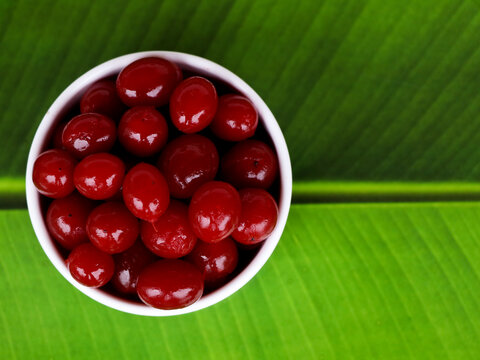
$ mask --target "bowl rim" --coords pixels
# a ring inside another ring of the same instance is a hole
[[[26,194],[27,206],[31,222],[40,245],[51,262],[60,274],[76,288],[89,297],[102,304],[117,310],[133,314],[147,316],[168,316],[184,314],[204,309],[221,301],[235,293],[252,279],[260,270],[272,254],[279,241],[285,227],[291,203],[292,185],[292,172],[288,148],[282,132],[273,114],[262,99],[246,82],[229,70],[211,60],[187,53],[168,51],[143,51],[120,56],[99,64],[76,79],[59,95],[47,111],[37,129],[29,151],[26,172]],[[259,117],[272,141],[278,156],[280,181],[279,213],[275,229],[259,250],[255,257],[251,261],[239,274],[222,287],[202,297],[195,303],[184,308],[172,310],[166,310],[156,309],[140,303],[120,298],[101,290],[87,287],[80,284],[70,275],[63,258],[55,246],[54,241],[49,234],[41,211],[40,195],[33,184],[32,175],[34,161],[44,148],[46,139],[51,130],[52,126],[66,109],[79,99],[88,86],[101,79],[116,74],[127,65],[138,59],[151,56],[161,57],[176,63],[181,67],[225,82],[250,99],[259,113]]]

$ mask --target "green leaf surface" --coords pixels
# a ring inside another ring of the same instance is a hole
[[[75,289],[55,271],[37,243],[25,210],[0,210],[0,305],[0,358],[5,359],[117,359],[121,358],[216,359],[478,359],[480,352],[480,221],[480,205],[472,203],[436,203],[438,204],[294,205],[284,235],[270,260],[256,277],[236,294],[213,307],[191,314],[168,318],[149,318],[124,314],[94,302]]]
[[[272,109],[284,131],[291,153],[294,177],[302,180],[395,181],[477,181],[480,177],[480,98],[479,3],[473,0],[349,0],[292,1],[288,0],[182,1],[174,0],[116,1],[98,0],[93,2],[70,0],[2,0],[0,6],[0,176],[23,176],[28,148],[37,126],[50,104],[69,83],[92,67],[108,59],[127,53],[150,49],[183,51],[212,59],[237,73],[256,89]]]
[[[293,198],[297,203],[328,202],[345,204],[295,204],[276,252],[258,275],[234,296],[210,308],[195,313],[171,318],[147,318],[124,314],[100,305],[77,291],[59,275],[43,253],[32,230],[26,210],[0,210],[0,359],[90,359],[155,358],[178,359],[480,359],[480,203],[454,203],[458,200],[480,200],[480,49],[480,3],[476,0],[322,0],[318,1],[262,0],[146,1],[2,0],[0,8],[0,208],[25,207],[23,178],[28,149],[38,124],[52,102],[68,84],[93,66],[119,55],[144,50],[176,50],[204,56],[230,69],[246,80],[267,102],[281,126],[290,149],[294,178]],[[375,203],[371,202],[418,201],[410,203]]]

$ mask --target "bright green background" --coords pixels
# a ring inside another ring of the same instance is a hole
[[[0,0],[0,209],[0,274],[0,359],[38,359],[203,358],[298,359],[480,359],[480,206],[478,202],[460,203],[450,201],[480,199],[480,3],[476,0],[434,0],[212,1],[124,1]],[[119,313],[95,303],[71,287],[51,266],[37,243],[25,209],[10,209],[23,206],[23,177],[28,148],[36,127],[50,104],[66,86],[92,66],[125,53],[154,49],[183,51],[206,57],[238,73],[263,97],[276,116],[286,137],[292,158],[295,200],[303,202],[333,201],[339,204],[294,204],[284,236],[270,261],[255,279],[235,295],[216,306],[197,313],[171,318],[146,318]],[[410,200],[410,204],[391,202],[395,200]]]

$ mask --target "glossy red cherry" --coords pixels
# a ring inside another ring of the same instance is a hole
[[[181,136],[168,143],[160,156],[158,164],[166,179],[172,196],[178,198],[189,198],[203,184],[214,179],[218,170],[219,162],[219,158],[217,150],[213,142],[203,136],[194,134]]]
[[[110,255],[101,251],[89,243],[85,243],[79,245],[71,252],[66,261],[67,266],[74,279],[86,286],[96,288],[103,286],[112,278],[114,271],[114,261]]]
[[[107,199],[119,192],[123,179],[125,171],[125,164],[117,157],[108,153],[96,153],[88,156],[81,161],[76,167],[74,171],[74,182],[77,189],[81,194],[88,198],[98,200]]]
[[[115,82],[111,80],[105,79],[96,82],[89,87],[81,98],[80,105],[81,113],[98,113],[114,119],[119,118],[125,109],[125,105],[121,101],[117,94]]]
[[[221,163],[221,174],[223,178],[238,188],[250,187],[267,188],[271,186],[278,173],[278,163],[276,155],[270,147],[261,141],[255,140],[245,140],[233,146],[223,157]]]
[[[227,183],[218,181],[212,181],[203,185],[194,193],[189,206],[189,219],[194,231],[198,238],[207,242],[218,242],[230,235],[236,227],[241,213],[241,202],[237,190]]]
[[[149,251],[139,239],[128,249],[120,254],[114,255],[115,271],[112,279],[112,283],[119,292],[127,294],[136,294],[136,289],[138,277],[142,270],[147,266],[156,260],[156,256]]]
[[[127,105],[131,107],[141,105],[158,107],[166,104],[169,100],[171,94],[181,78],[181,70],[174,64],[166,59],[154,57],[147,57],[133,62],[124,68],[117,77],[116,85],[117,91],[122,101]]]
[[[173,124],[181,131],[189,134],[201,131],[209,125],[213,119],[216,111],[218,102],[217,95],[214,85],[208,80],[202,77],[195,76],[182,81],[175,89],[170,99],[170,113]]]
[[[186,258],[186,260],[194,264],[204,275],[205,285],[209,287],[215,287],[219,285],[224,281],[226,277],[234,271],[238,263],[238,251],[234,242],[231,238],[227,238],[217,243],[207,243],[203,241],[198,241],[194,249]]]
[[[113,147],[116,136],[116,132],[115,123],[109,118],[103,115],[94,113],[88,113],[76,116],[66,124],[62,136],[62,142],[65,148],[75,156],[81,158],[94,153],[103,152],[107,152]]]
[[[89,239],[97,248],[107,253],[112,254],[119,253],[124,251],[133,245],[139,234],[139,225],[138,221],[121,202],[107,202],[96,207],[90,214],[87,220],[86,228]]]
[[[65,122],[61,122],[61,123],[57,125],[53,134],[53,147],[57,149],[61,149],[65,150],[65,149],[62,142],[62,137],[63,131],[67,123]]]
[[[53,150],[48,150],[39,155],[34,164],[32,177],[34,185],[41,194],[53,198],[61,198],[67,196],[75,189],[74,185],[73,176],[74,169],[77,161],[66,151],[58,149],[51,149]]]
[[[212,132],[219,138],[229,141],[239,141],[244,140],[254,135],[256,129],[258,124],[258,114],[252,103],[244,96],[233,94],[227,94],[219,98],[218,104],[218,108],[213,121],[210,125]]]
[[[204,286],[202,273],[193,265],[185,261],[168,259],[157,261],[143,270],[138,278],[137,287],[137,292],[141,300],[148,305],[156,308],[168,310],[182,308],[190,305],[196,302],[202,296]]]
[[[138,106],[128,110],[122,117],[118,129],[118,137],[121,144],[132,154],[142,157],[150,156],[160,151],[166,144],[168,136],[168,127],[165,119],[154,107],[142,106]]]
[[[153,223],[142,221],[141,226],[141,238],[144,243],[152,252],[161,257],[173,259],[182,257],[191,252],[197,242],[197,238],[188,220],[188,206],[176,200],[172,200],[167,210],[157,221]]]
[[[143,220],[151,222],[158,220],[168,207],[170,199],[169,189],[166,181],[164,177],[158,169],[152,165],[144,163],[140,163],[133,167],[127,174],[124,179],[122,193],[125,204],[130,211],[137,217]]]
[[[240,219],[236,229],[231,236],[237,241],[243,244],[249,245],[258,243],[264,240],[271,234],[275,227],[277,221],[278,211],[277,205],[273,197],[266,191],[262,189],[252,188],[247,188],[239,191],[242,204],[242,209]]]
[[[70,250],[80,244],[89,241],[86,231],[86,222],[89,214],[94,206],[93,202],[81,196],[77,193],[72,193],[66,197],[54,200],[49,206],[46,216],[46,222],[48,230],[54,239],[63,247]]]

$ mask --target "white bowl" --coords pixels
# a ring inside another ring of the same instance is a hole
[[[228,297],[237,291],[256,275],[272,254],[282,234],[286,223],[291,201],[292,183],[292,173],[288,149],[282,132],[274,116],[260,96],[244,81],[227,69],[213,62],[203,58],[185,53],[162,51],[149,51],[130,54],[118,57],[97,66],[80,77],[64,90],[51,106],[40,123],[31,146],[28,158],[26,174],[26,192],[29,215],[36,235],[45,253],[56,268],[72,285],[91,298],[105,305],[118,310],[129,313],[148,316],[168,316],[188,313],[208,307]],[[159,310],[140,303],[120,298],[101,290],[83,286],[73,279],[68,270],[62,257],[48,232],[42,213],[40,197],[32,181],[32,172],[34,161],[45,148],[53,127],[71,106],[79,101],[85,90],[93,83],[103,78],[118,74],[125,66],[138,59],[149,56],[163,57],[178,64],[182,69],[191,71],[212,78],[222,80],[250,99],[258,110],[259,116],[275,147],[279,159],[280,181],[279,215],[275,229],[246,268],[227,284],[213,292],[202,297],[195,303],[185,308],[172,310]]]

